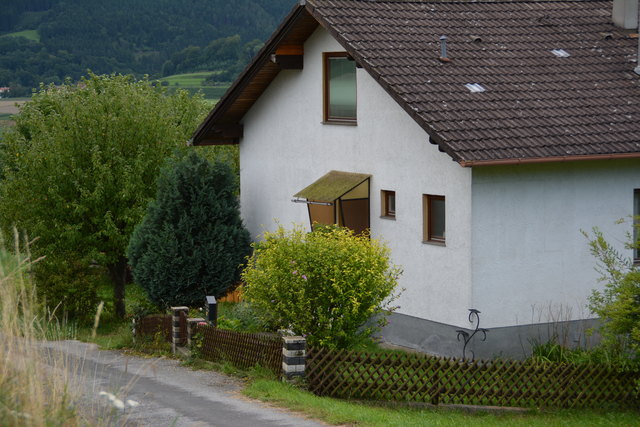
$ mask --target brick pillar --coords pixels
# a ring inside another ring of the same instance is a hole
[[[185,345],[188,337],[183,337],[181,333],[180,322],[180,317],[182,312],[188,313],[188,307],[181,306],[179,307],[171,307],[172,313],[172,351],[175,355],[177,347],[181,347]]]
[[[292,336],[288,337],[283,337],[283,362],[282,367],[285,378],[290,380],[296,377],[304,376],[305,369],[306,349],[306,339],[299,336]]]
[[[192,345],[192,338],[194,334],[194,330],[196,325],[199,323],[206,323],[206,320],[203,318],[189,318],[187,319],[188,325],[187,332],[188,330],[187,339],[187,345],[190,349]]]

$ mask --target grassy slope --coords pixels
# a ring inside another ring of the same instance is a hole
[[[550,412],[533,411],[522,413],[505,412],[499,413],[489,413],[485,412],[471,413],[443,408],[433,409],[375,407],[359,403],[316,396],[285,383],[278,381],[263,379],[258,379],[250,382],[244,392],[247,396],[268,402],[300,412],[333,425],[349,425],[386,427],[391,426],[462,426],[471,425],[494,426],[538,426],[542,427],[561,426],[635,426],[640,424],[639,413],[632,411],[567,410]]]
[[[37,30],[26,30],[24,31],[10,33],[0,36],[3,37],[23,37],[36,42],[40,42],[40,36]]]
[[[214,72],[208,71],[210,72],[200,72],[194,73],[180,74],[169,76],[159,80],[168,82],[170,86],[178,85],[180,86],[195,87],[199,87],[204,86],[204,82],[206,78],[210,76]]]
[[[162,78],[160,81],[167,81],[169,90],[184,89],[192,93],[195,93],[201,91],[207,100],[217,101],[229,87],[225,85],[211,86],[204,85],[204,83],[207,77],[214,73],[212,70],[208,72],[201,72],[173,75]]]
[[[31,260],[26,257],[27,250],[17,247],[12,251],[5,249],[0,241],[0,338],[0,426],[70,426],[83,425],[76,410],[79,397],[69,386],[75,375],[66,369],[66,360],[55,355],[34,350],[45,328],[49,327],[51,322],[47,315],[40,311],[35,289],[30,279]]]
[[[0,101],[0,126],[9,126],[13,124],[12,116],[19,112],[19,108],[14,104],[21,104],[29,100],[26,98],[2,98]]]

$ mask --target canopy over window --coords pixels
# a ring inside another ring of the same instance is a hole
[[[369,228],[369,182],[371,175],[336,171],[331,171],[294,195],[294,201],[307,203],[311,224],[336,224],[350,228],[359,234]]]

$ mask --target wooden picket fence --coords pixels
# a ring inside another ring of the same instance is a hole
[[[569,408],[638,407],[639,403],[634,391],[640,378],[640,372],[622,372],[599,365],[580,364],[541,363],[505,360],[466,362],[460,360],[397,352],[370,353],[310,347],[307,353],[306,380],[309,390],[317,395],[348,399],[405,402],[421,402],[433,404],[458,404],[515,407],[556,408]],[[241,368],[249,368],[258,364],[279,374],[282,368],[282,339],[279,335],[236,332],[212,327],[208,325],[196,325],[195,349],[202,358],[213,361],[228,361]],[[159,333],[171,343],[172,316],[158,315],[141,318],[136,325],[136,336],[155,336]]]
[[[163,315],[160,314],[156,315],[151,315],[141,318],[136,322],[135,335],[139,337],[145,336],[149,337],[153,337],[159,334],[168,342],[171,342],[172,338],[172,319],[170,315]]]
[[[233,291],[227,293],[226,295],[219,299],[219,302],[225,302],[238,303],[243,301],[243,289],[242,285],[238,285]]]
[[[422,402],[434,404],[456,404],[546,408],[613,407],[637,406],[638,401],[634,397],[635,382],[639,377],[638,371],[622,373],[600,366],[526,362],[502,360],[469,362],[453,359],[439,358],[416,354],[384,353],[367,353],[311,348],[308,353],[306,375],[310,391],[318,395],[349,399],[406,402]]]
[[[228,361],[241,368],[248,368],[258,365],[271,370],[275,373],[280,373],[282,368],[282,339],[278,334],[255,333],[245,333],[221,329],[206,325],[198,325],[195,330],[198,352],[203,358],[212,361]]]

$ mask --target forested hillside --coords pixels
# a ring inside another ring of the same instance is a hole
[[[202,70],[219,70],[212,80],[228,81],[243,67],[294,4],[293,0],[38,0],[0,0],[0,86],[11,86],[13,96],[27,94],[41,82],[62,82],[66,76],[76,79],[88,69],[100,74],[113,72],[141,74],[148,74],[153,77]]]

